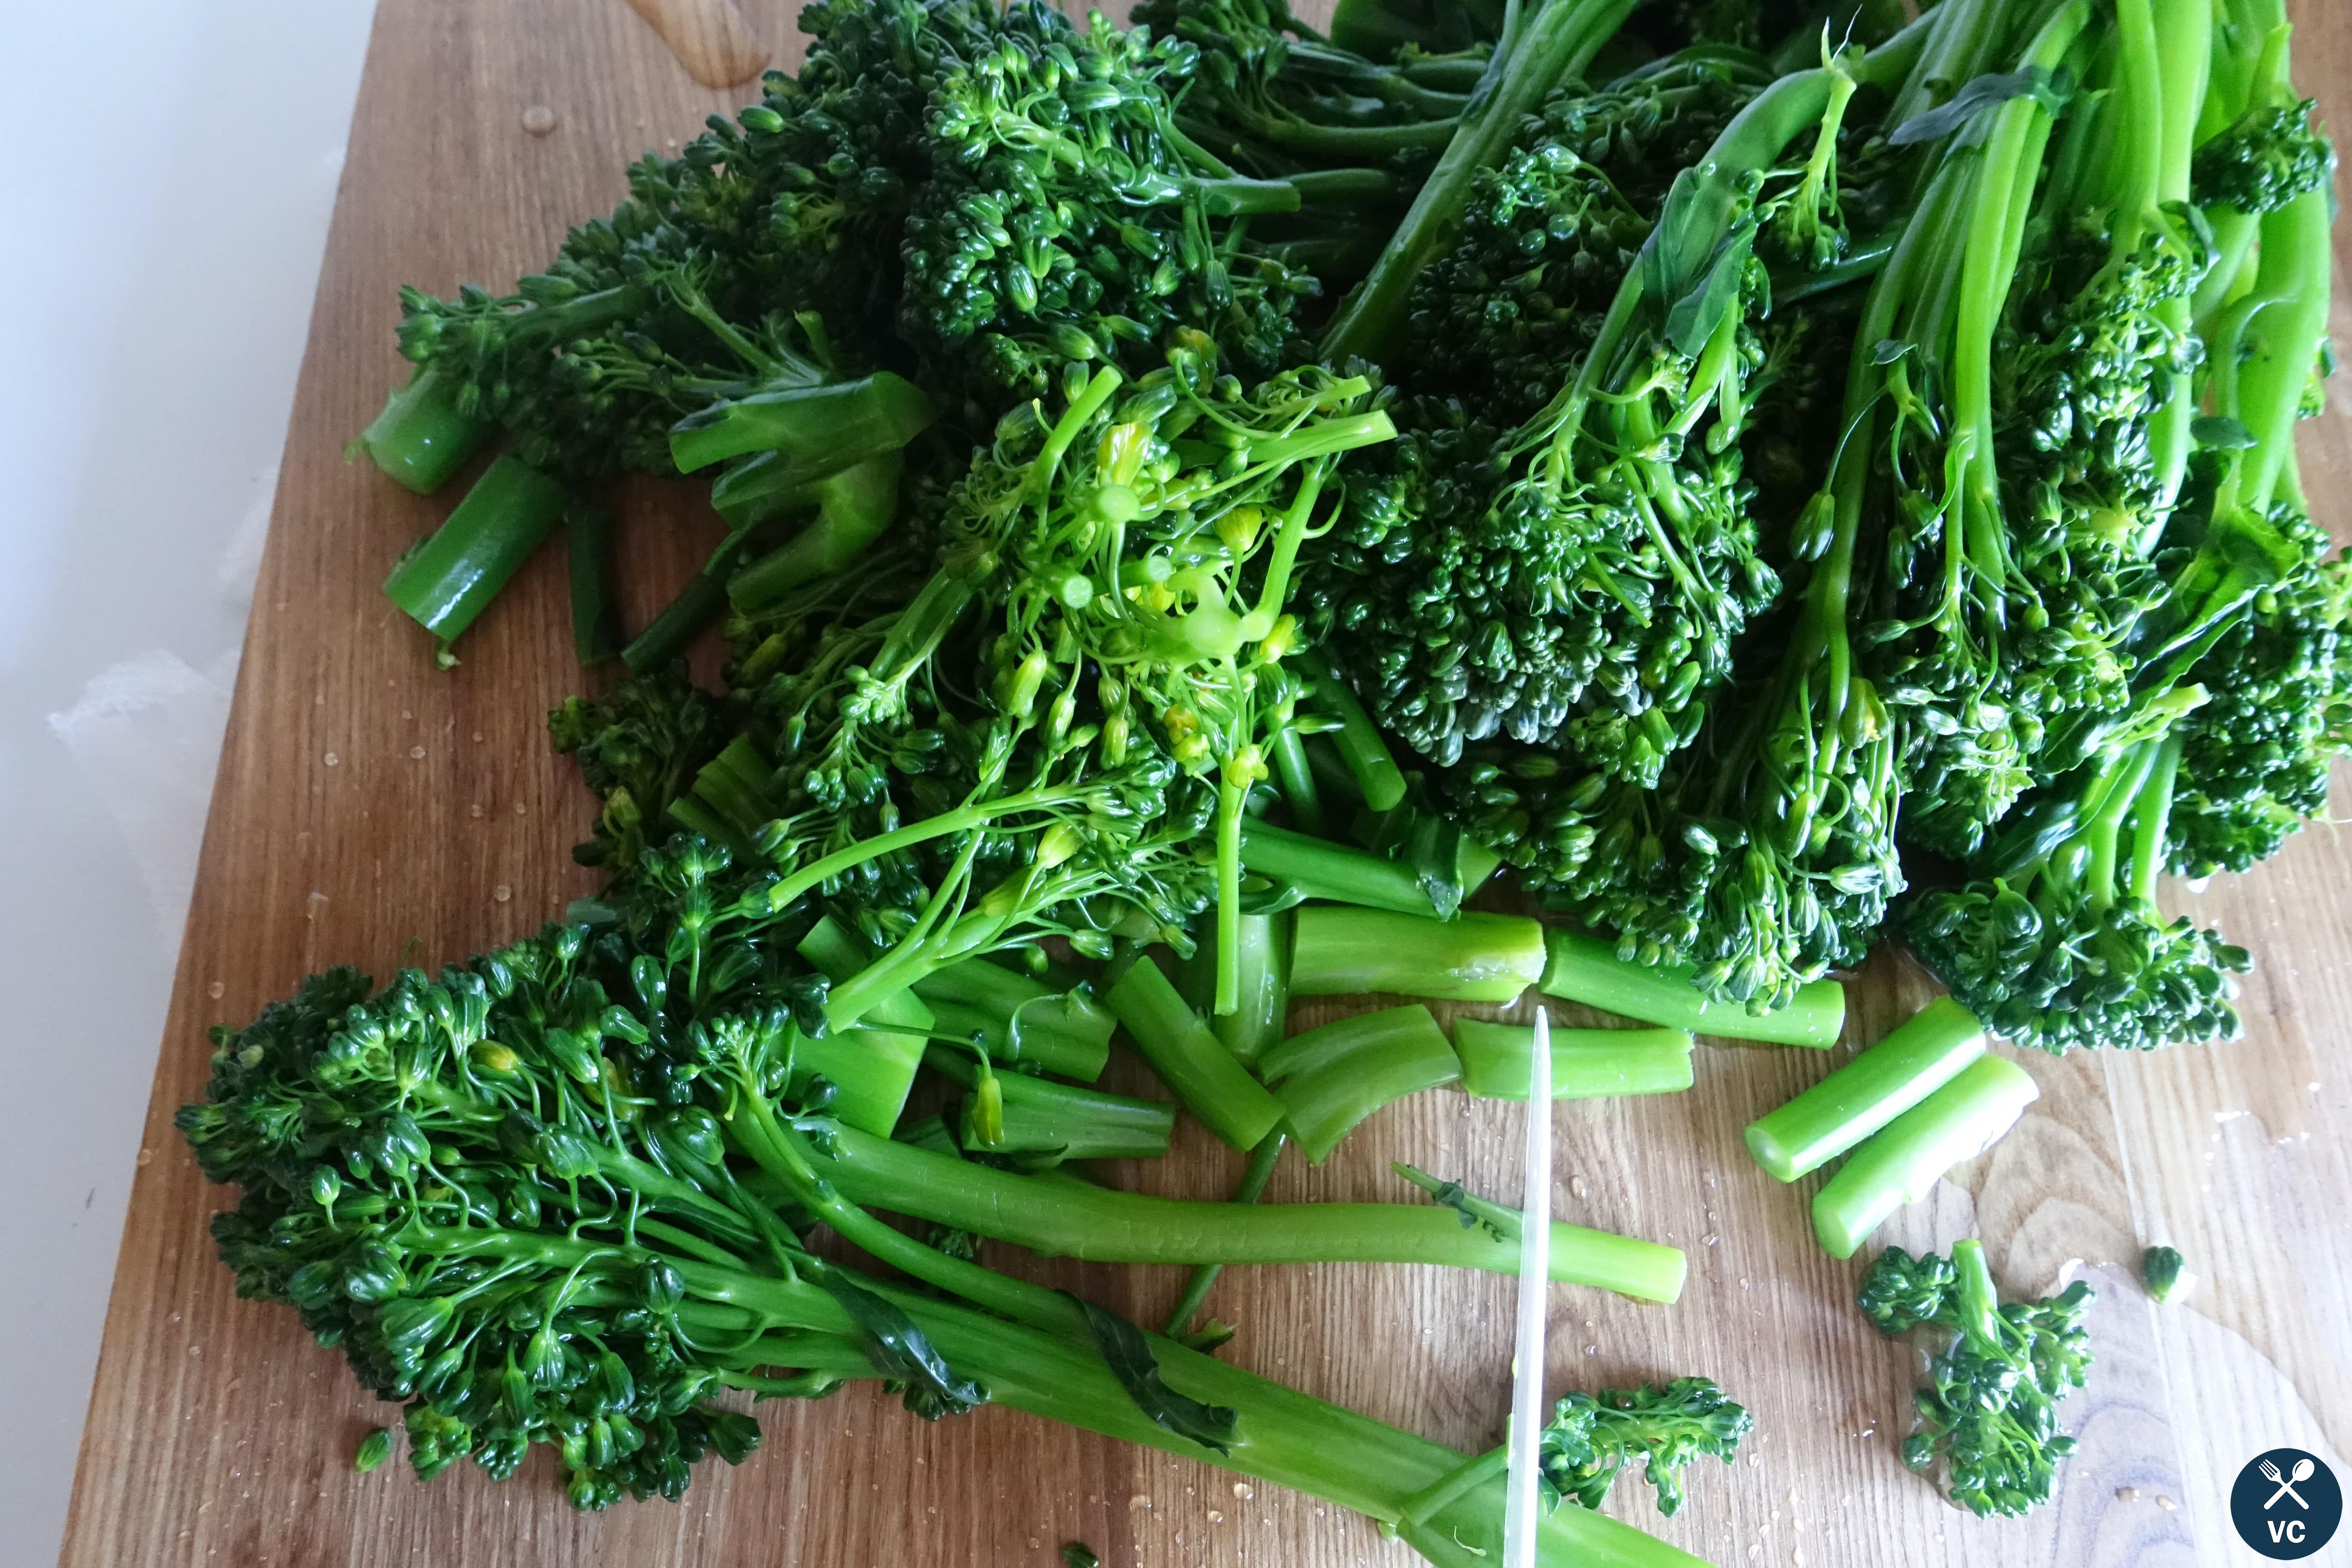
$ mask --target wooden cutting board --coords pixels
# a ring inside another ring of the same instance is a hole
[[[396,285],[505,284],[548,256],[568,223],[614,203],[625,163],[751,95],[704,89],[623,0],[380,0],[139,1163],[63,1552],[68,1564],[541,1564],[1049,1567],[1061,1542],[1083,1539],[1114,1566],[1409,1564],[1367,1521],[1296,1496],[1000,1410],[925,1426],[870,1389],[763,1408],[764,1448],[740,1469],[706,1463],[688,1500],[572,1512],[543,1452],[504,1486],[462,1466],[427,1487],[398,1462],[362,1478],[349,1463],[361,1436],[393,1415],[279,1309],[236,1301],[205,1227],[229,1194],[204,1184],[170,1121],[204,1086],[210,1025],[243,1021],[323,964],[436,965],[528,933],[593,884],[565,853],[588,819],[588,798],[541,732],[541,713],[575,689],[560,552],[542,553],[464,643],[464,666],[446,675],[375,588],[391,557],[444,513],[340,455],[402,370],[393,346]],[[1743,1155],[1739,1128],[1827,1069],[1814,1052],[1705,1048],[1689,1094],[1559,1110],[1562,1215],[1687,1247],[1690,1288],[1672,1309],[1560,1288],[1552,1309],[1554,1391],[1703,1372],[1754,1409],[1758,1434],[1730,1471],[1708,1463],[1671,1521],[1629,1480],[1611,1510],[1720,1564],[2253,1563],[2227,1522],[2228,1485],[2255,1453],[2292,1443],[2338,1466],[2352,1445],[2352,847],[2320,826],[2257,874],[2175,896],[2258,954],[2240,1043],[2141,1057],[2031,1058],[2045,1095],[2015,1131],[1881,1236],[1916,1248],[1980,1233],[2009,1290],[2044,1293],[2074,1268],[2098,1286],[2092,1385],[2066,1408],[2082,1443],[2055,1504],[2025,1521],[1975,1521],[1901,1466],[1915,1356],[1875,1337],[1848,1303],[1862,1267],[1828,1260],[1810,1238],[1807,1195],[1765,1179]],[[1231,1271],[1211,1306],[1243,1331],[1228,1353],[1249,1367],[1471,1451],[1498,1441],[1507,1401],[1511,1282],[1407,1267]],[[1273,1199],[1402,1199],[1387,1163],[1402,1157],[1498,1194],[1515,1190],[1516,1109],[1435,1092],[1383,1112],[1318,1172],[1286,1158]],[[692,488],[646,483],[625,492],[626,573],[640,623],[716,538]],[[2352,124],[2352,9],[2305,0],[2299,77]],[[1181,1287],[1181,1270],[1045,1266],[1001,1258],[1156,1322]],[[704,72],[764,47],[788,66],[800,52],[782,0],[753,0],[689,47]],[[2352,533],[2352,417],[2306,426],[2304,468],[2324,521]],[[1930,993],[1917,970],[1884,954],[1853,986],[1853,1040],[1874,1040]],[[1192,1131],[1168,1163],[1125,1174],[1159,1191],[1223,1196],[1240,1162]],[[2177,1244],[2204,1279],[2187,1305],[2152,1306],[2133,1265],[2153,1241]],[[643,0],[646,16],[689,26],[684,0]]]

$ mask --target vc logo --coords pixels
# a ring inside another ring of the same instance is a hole
[[[2343,1494],[2331,1469],[2315,1456],[2296,1448],[2277,1448],[2256,1457],[2241,1470],[2231,1494],[2231,1513],[2239,1535],[2258,1553],[2274,1560],[2300,1559],[2319,1551],[2335,1534],[2343,1513]]]

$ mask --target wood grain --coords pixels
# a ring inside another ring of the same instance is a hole
[[[432,670],[421,638],[373,590],[387,560],[441,513],[339,455],[399,370],[390,334],[396,284],[501,283],[545,258],[569,221],[614,201],[627,159],[688,133],[732,97],[703,91],[621,0],[381,0],[130,1207],[62,1559],[67,1564],[607,1564],[1045,1567],[1062,1541],[1087,1540],[1114,1566],[1406,1564],[1411,1552],[1322,1504],[1000,1411],[928,1426],[869,1391],[764,1409],[765,1447],[739,1470],[707,1465],[687,1501],[572,1514],[542,1455],[503,1487],[464,1467],[424,1488],[397,1465],[358,1478],[348,1463],[359,1436],[387,1415],[283,1310],[236,1301],[205,1230],[226,1194],[205,1184],[170,1125],[174,1108],[201,1092],[212,1023],[242,1020],[321,964],[435,964],[526,933],[590,884],[565,855],[586,816],[576,778],[546,749],[538,716],[574,688],[559,558],[542,555],[468,637],[454,675]],[[1975,1521],[1900,1466],[1913,1352],[1876,1340],[1847,1303],[1860,1268],[1823,1258],[1805,1223],[1810,1184],[1783,1190],[1743,1157],[1740,1126],[1828,1069],[1823,1053],[1707,1048],[1688,1095],[1559,1109],[1562,1215],[1687,1247],[1695,1267],[1683,1301],[1658,1309],[1564,1288],[1554,1301],[1554,1389],[1705,1371],[1755,1409],[1759,1433],[1737,1467],[1698,1474],[1684,1513],[1667,1521],[1629,1484],[1612,1509],[1720,1564],[2060,1564],[2255,1563],[2227,1526],[2227,1486],[2254,1452],[2292,1442],[2340,1466],[2352,1448],[2352,847],[2315,827],[2261,873],[2175,896],[2258,952],[2242,1042],[2147,1057],[2030,1060],[2045,1095],[2014,1134],[1895,1220],[1882,1238],[1917,1247],[1981,1233],[2010,1289],[2044,1291],[2076,1271],[2095,1280],[2098,1366],[2069,1411],[2084,1440],[2056,1505],[2025,1521]],[[1421,1268],[1232,1270],[1211,1306],[1244,1331],[1229,1353],[1250,1367],[1468,1449],[1496,1442],[1507,1399],[1509,1282]],[[1517,1111],[1440,1092],[1384,1111],[1318,1171],[1286,1163],[1274,1198],[1400,1198],[1391,1157],[1508,1191]],[[640,620],[716,537],[691,489],[641,482],[622,497]],[[2352,110],[2352,12],[2306,0],[2298,74],[2342,120]],[[2305,472],[2325,522],[2352,532],[2352,417],[2336,413],[2305,428]],[[1041,1266],[1002,1258],[1151,1319],[1173,1300],[1179,1271]],[[1916,966],[1885,953],[1854,984],[1852,1039],[1874,1039],[1931,992]],[[1191,1129],[1170,1161],[1127,1174],[1155,1190],[1221,1195],[1239,1162]],[[2186,1305],[2154,1308],[2133,1279],[2143,1245],[2178,1244],[2206,1279]],[[746,8],[759,47],[798,59],[784,5]],[[552,110],[552,132],[524,133],[530,109]]]

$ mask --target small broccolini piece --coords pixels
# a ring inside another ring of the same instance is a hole
[[[1709,1379],[1687,1375],[1661,1385],[1645,1384],[1634,1389],[1573,1392],[1560,1399],[1540,1438],[1541,1479],[1547,1500],[1556,1505],[1563,1498],[1597,1510],[1620,1471],[1642,1462],[1662,1513],[1672,1517],[1684,1502],[1684,1473],[1696,1458],[1711,1455],[1731,1464],[1739,1442],[1753,1427],[1752,1416]]]
[[[1066,1568],[1100,1568],[1101,1558],[1084,1542],[1072,1542],[1065,1544],[1060,1551],[1060,1557]]]
[[[359,1443],[353,1460],[353,1468],[356,1473],[367,1474],[381,1467],[390,1456],[393,1440],[389,1428],[379,1426],[371,1430]]]
[[[2079,1279],[2057,1296],[2030,1302],[2000,1302],[1979,1240],[1956,1242],[1949,1258],[1890,1247],[1875,1261],[1856,1295],[1856,1305],[1882,1334],[1894,1338],[1925,1323],[1952,1331],[1950,1345],[1928,1363],[1928,1384],[1915,1397],[1921,1427],[1904,1443],[1904,1459],[1915,1470],[1927,1470],[1939,1457],[1947,1461],[1950,1499],[1979,1515],[2021,1515],[2051,1497],[2057,1462],[2074,1452],[2076,1442],[2057,1425],[2056,1404],[2084,1384],[2092,1355],[2082,1320],[2096,1295]]]
[[[2195,1283],[2195,1275],[2185,1268],[2185,1261],[2179,1250],[2168,1246],[2156,1246],[2146,1249],[2141,1267],[2142,1279],[2149,1296],[2160,1304],[2186,1297]]]

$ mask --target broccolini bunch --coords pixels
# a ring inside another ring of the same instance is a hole
[[[1529,259],[1595,222],[1609,260],[1582,268],[1560,263],[1560,284],[1589,317],[1590,349],[1534,416],[1480,453],[1457,423],[1402,461],[1396,479],[1362,486],[1319,587],[1337,650],[1373,715],[1438,764],[1455,763],[1465,745],[1497,735],[1557,750],[1566,765],[1647,785],[1697,728],[1708,694],[1730,674],[1732,640],[1780,592],[1779,578],[1759,557],[1738,450],[1752,374],[1765,359],[1748,322],[1769,297],[1758,237],[1779,235],[1784,211],[1801,212],[1801,227],[1833,224],[1834,141],[1855,83],[1843,62],[1780,83],[1720,135],[1696,176],[1681,183],[1636,256],[1621,244],[1647,226],[1602,173],[1583,174],[1581,155],[1556,141],[1517,156],[1482,187],[1465,241],[1437,269],[1426,319],[1438,323],[1489,274],[1500,235],[1523,231]],[[1486,310],[1484,342],[1507,345],[1485,367],[1474,347],[1465,371],[1507,374],[1516,313],[1507,298]],[[1618,112],[1638,122],[1655,118],[1660,89],[1626,93]],[[1790,169],[1774,168],[1784,149],[1811,131],[1813,156]],[[1738,102],[1733,85],[1700,68],[1697,89]],[[1606,142],[1615,132],[1581,125],[1576,134]],[[1507,381],[1484,411],[1517,395]],[[1570,346],[1537,341],[1538,355]]]

